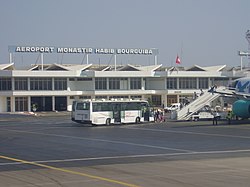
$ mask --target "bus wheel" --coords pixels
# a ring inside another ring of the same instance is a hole
[[[109,118],[106,120],[106,124],[107,126],[111,124],[111,119]]]
[[[135,121],[136,124],[139,124],[140,122],[140,118],[138,116]]]

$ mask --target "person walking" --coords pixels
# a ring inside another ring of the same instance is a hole
[[[201,97],[204,93],[204,92],[201,88],[200,91],[201,91],[200,95]]]

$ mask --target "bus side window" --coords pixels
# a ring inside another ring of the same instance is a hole
[[[76,110],[89,110],[89,103],[77,103],[76,108]]]

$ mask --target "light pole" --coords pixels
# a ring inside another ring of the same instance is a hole
[[[241,63],[240,68],[241,66],[241,72],[242,70],[243,60],[243,56],[244,56],[248,57],[250,54],[249,52],[243,51],[238,51],[238,55],[239,55],[241,59]]]

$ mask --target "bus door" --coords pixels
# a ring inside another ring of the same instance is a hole
[[[75,111],[76,105],[76,101],[73,101],[72,105],[71,118],[73,120],[75,120]]]
[[[121,121],[121,104],[119,103],[114,103],[113,106],[113,114],[114,122],[116,123],[120,123]]]
[[[141,110],[142,112],[142,116],[144,117],[144,121],[149,121],[150,114],[150,110],[149,106],[143,103],[142,106]]]

